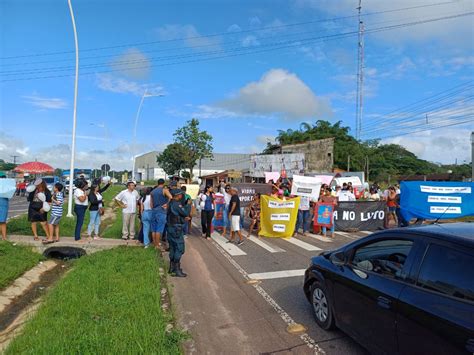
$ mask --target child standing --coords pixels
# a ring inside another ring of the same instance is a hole
[[[64,198],[62,190],[63,190],[63,185],[57,182],[54,186],[52,200],[51,215],[49,223],[50,239],[45,240],[45,243],[59,242],[60,237],[59,236],[59,224],[62,217],[63,212],[63,208]]]

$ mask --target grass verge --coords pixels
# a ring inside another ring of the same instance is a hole
[[[30,269],[43,259],[42,254],[36,253],[29,247],[18,245],[14,245],[10,242],[6,241],[0,241],[0,263],[1,267],[0,276],[0,289],[4,288],[14,280],[25,272]]]
[[[111,354],[134,353],[157,354],[180,354],[180,343],[184,338],[184,334],[174,330],[169,333],[165,331],[166,326],[171,320],[171,316],[162,312],[160,301],[160,293],[161,289],[156,252],[151,249],[121,247],[98,253],[76,260],[73,270],[64,277],[46,297],[38,312],[27,324],[22,334],[15,339],[6,350],[6,354]]]
[[[8,223],[8,234],[28,235],[32,235],[31,224],[28,220],[27,213],[16,218],[11,219]],[[61,236],[74,236],[76,222],[76,218],[67,218],[67,195],[65,198],[66,202],[63,206],[63,217],[60,223],[60,232]],[[107,230],[107,238],[121,238],[121,231],[122,221],[117,220],[112,221],[104,220],[101,225],[101,231]],[[109,205],[113,199],[125,187],[118,185],[112,186],[104,192],[103,197],[107,205]],[[89,221],[89,212],[86,213],[82,231],[84,232],[87,228]],[[38,235],[45,236],[44,231],[38,223]],[[112,232],[108,232],[109,229],[112,229]],[[118,223],[118,227],[114,226]]]

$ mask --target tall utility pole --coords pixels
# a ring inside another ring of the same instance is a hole
[[[73,27],[75,46],[75,55],[76,59],[75,70],[74,102],[73,111],[73,123],[72,136],[71,155],[70,168],[69,183],[69,187],[68,210],[67,217],[73,217],[72,210],[73,185],[74,177],[74,164],[75,156],[76,134],[77,105],[78,83],[79,61],[79,56],[78,41],[74,14],[71,2],[71,0],[68,0],[68,4]]]
[[[16,165],[16,161],[19,156],[15,155],[11,155],[11,156],[13,159],[13,164]]]
[[[358,15],[359,28],[358,33],[358,56],[357,81],[356,114],[356,139],[359,140],[361,139],[362,128],[363,108],[363,92],[364,70],[364,24],[362,20],[361,14],[362,4],[362,0],[359,0]]]

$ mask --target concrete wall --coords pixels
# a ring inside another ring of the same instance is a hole
[[[333,167],[334,153],[334,138],[328,138],[326,139],[310,141],[305,143],[282,146],[281,151],[283,153],[304,153],[305,157],[305,172],[321,172],[332,171]]]

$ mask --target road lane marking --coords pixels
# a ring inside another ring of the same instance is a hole
[[[255,236],[251,236],[247,238],[249,240],[263,248],[270,252],[270,253],[285,252],[285,250],[276,246],[272,246],[268,244],[259,238],[253,237]]]
[[[337,234],[344,237],[354,240],[356,240],[360,238],[353,236],[350,234],[349,233],[336,231],[335,234]]]
[[[268,304],[272,307],[285,323],[288,326],[292,325],[297,324],[291,317],[258,283],[250,286],[255,288],[257,292],[261,295]],[[312,350],[313,354],[317,355],[321,355],[326,354],[324,350],[320,347],[318,343],[305,332],[305,333],[299,335],[299,338]],[[243,277],[246,282],[250,280],[249,276],[245,270],[228,254],[222,249],[218,243],[213,240],[212,242],[215,246],[218,251],[234,266]]]
[[[281,238],[284,240],[292,244],[309,251],[320,251],[324,249],[322,249],[313,245],[302,241],[293,237],[291,238]]]
[[[326,237],[319,235],[309,234],[305,237],[309,237],[320,241],[331,243],[333,242],[333,239],[328,237]]]
[[[228,240],[222,236],[217,232],[213,232],[211,236],[212,239],[217,243],[227,252],[231,255],[234,256],[238,256],[247,255],[244,251],[232,243],[227,243]]]
[[[298,269],[294,270],[287,270],[270,272],[256,273],[251,274],[247,275],[252,279],[262,280],[271,279],[283,278],[299,276],[303,276],[305,272],[305,269]]]
[[[371,231],[359,231],[359,233],[362,233],[368,235],[375,233]]]

